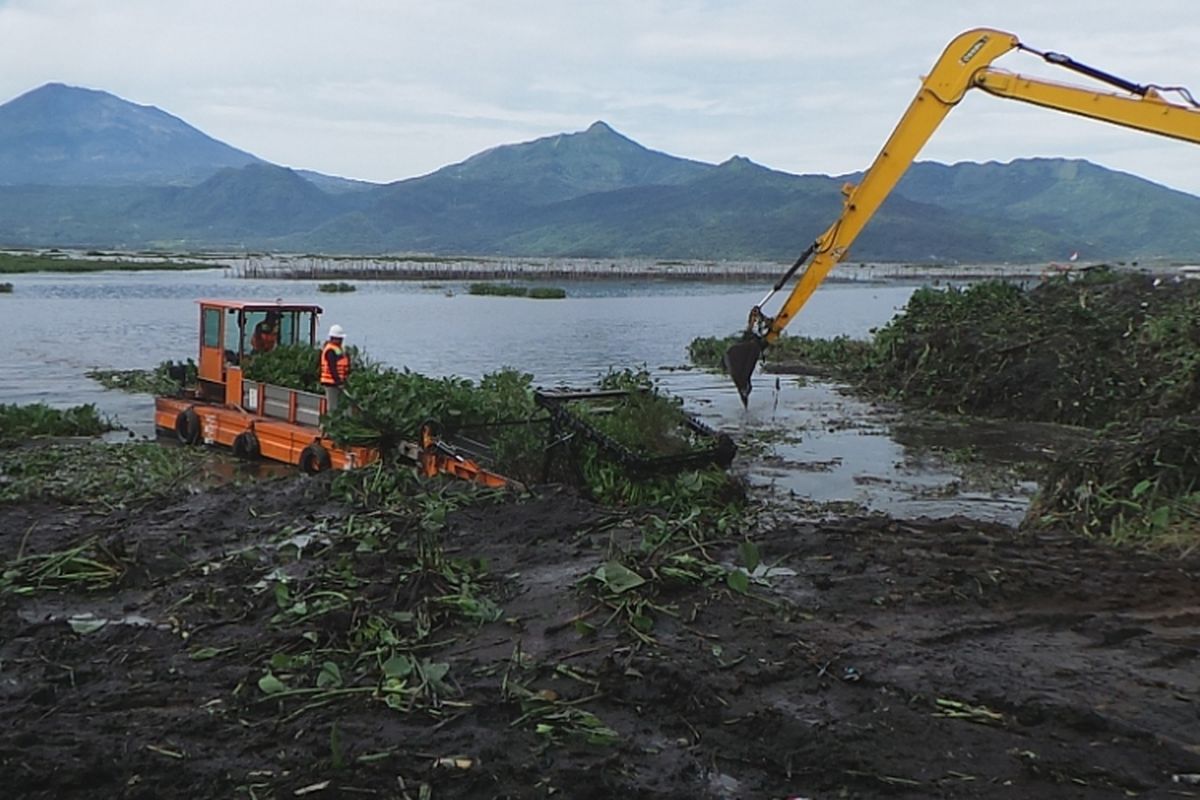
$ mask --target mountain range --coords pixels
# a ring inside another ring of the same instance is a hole
[[[862,176],[795,175],[770,169],[737,156],[717,165],[685,159],[643,147],[600,121],[581,131],[499,146],[423,176],[381,185],[280,167],[215,139],[160,109],[128,102],[102,91],[48,83],[0,106],[0,246],[178,250],[246,249],[300,252],[791,260],[837,217],[843,184]],[[1039,158],[1006,163],[914,164],[857,241],[849,259],[866,261],[1034,263],[1080,253],[1088,259],[1200,258],[1200,198],[1085,161]]]

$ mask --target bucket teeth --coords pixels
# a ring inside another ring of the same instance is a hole
[[[748,399],[752,389],[751,378],[763,350],[762,341],[756,337],[751,336],[728,348],[724,356],[724,364],[727,371],[734,383],[744,406],[748,406]]]

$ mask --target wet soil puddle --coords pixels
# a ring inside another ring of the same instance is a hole
[[[741,409],[736,400],[720,394],[708,411],[718,424],[732,430],[743,448],[739,457],[752,483],[819,504],[847,505],[905,518],[962,516],[1010,525],[1020,523],[1037,488],[1036,473],[1048,460],[1089,435],[1086,431],[1053,425],[959,418],[914,412],[859,399],[835,383],[788,375],[760,376],[748,409]]]

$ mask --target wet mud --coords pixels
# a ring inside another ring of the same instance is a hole
[[[210,488],[137,510],[96,513],[45,502],[0,508],[0,563],[91,542],[89,553],[120,571],[114,582],[93,591],[76,584],[0,593],[0,757],[6,798],[302,797],[481,798],[1170,797],[1200,795],[1200,556],[1168,557],[1107,547],[1064,534],[1026,534],[1002,525],[961,518],[911,520],[814,512],[773,502],[750,532],[763,558],[745,595],[722,581],[664,581],[653,598],[653,629],[636,634],[579,583],[633,536],[629,518],[552,488],[536,497],[462,505],[444,518],[445,557],[487,565],[480,584],[500,611],[487,621],[450,623],[414,650],[424,662],[450,665],[438,688],[393,704],[351,677],[387,655],[344,635],[379,617],[419,626],[416,597],[431,585],[401,578],[403,564],[367,548],[339,549],[331,532],[370,523],[381,537],[412,532],[331,499],[328,478],[287,477],[248,486]],[[323,570],[353,573],[356,602],[318,607],[315,594],[297,623],[274,587],[286,576],[294,587]],[[309,649],[341,663],[340,673],[312,693],[277,692],[263,674],[289,675]],[[736,541],[718,538],[698,546],[713,563],[736,563]]]

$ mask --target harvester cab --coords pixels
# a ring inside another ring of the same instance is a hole
[[[199,356],[197,372],[202,395],[206,399],[226,399],[231,367],[241,368],[248,357],[277,346],[296,345],[316,346],[319,315],[324,311],[320,306],[309,304],[259,303],[217,300],[200,300]]]

